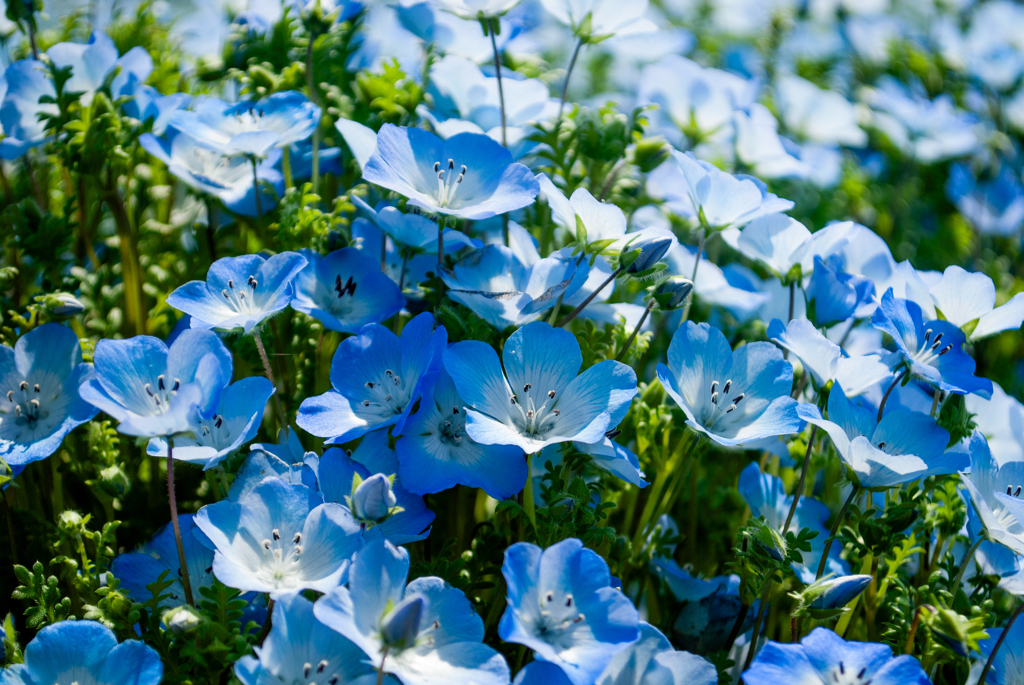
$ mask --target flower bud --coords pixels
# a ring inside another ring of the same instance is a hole
[[[669,156],[670,147],[666,144],[666,140],[660,136],[657,136],[649,138],[645,138],[636,143],[633,154],[633,160],[637,167],[644,173],[648,173],[662,164]]]
[[[102,469],[99,474],[98,487],[106,494],[112,497],[121,497],[130,489],[131,481],[119,465],[115,465]]]
[[[192,631],[201,625],[203,619],[193,608],[183,605],[169,610],[163,614],[162,620],[164,624],[174,635],[179,636]]]
[[[374,474],[356,486],[350,499],[350,507],[355,518],[359,520],[372,521],[378,521],[388,516],[392,507],[396,505],[397,501],[392,489],[388,477],[382,474]]]
[[[88,516],[83,517],[80,513],[72,510],[67,510],[60,514],[58,520],[58,525],[62,532],[74,536],[83,534],[86,530],[86,525],[90,517]]]
[[[37,298],[37,302],[42,305],[45,313],[50,319],[61,320],[73,317],[85,311],[84,305],[72,295],[68,293],[57,292],[41,296]]]
[[[632,246],[634,251],[638,249],[639,253],[626,270],[628,274],[639,274],[653,268],[666,254],[673,244],[673,239],[668,236],[658,236],[638,243]]]
[[[658,304],[659,308],[663,310],[673,310],[682,307],[689,298],[693,290],[693,282],[689,279],[682,276],[672,276],[658,284],[655,288],[652,296]]]
[[[863,592],[871,582],[871,575],[856,574],[842,577],[825,579],[821,580],[814,597],[810,604],[811,610],[833,610],[843,607]]]
[[[426,607],[426,601],[424,597],[417,595],[406,598],[392,609],[383,620],[381,632],[385,645],[398,650],[413,646],[420,629],[420,621]]]

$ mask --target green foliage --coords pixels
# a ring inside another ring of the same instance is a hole
[[[33,602],[24,612],[27,626],[35,630],[68,618],[71,606],[71,599],[63,596],[56,576],[45,576],[43,563],[36,561],[31,571],[22,566],[15,566],[14,571],[20,584],[12,593],[13,598]]]

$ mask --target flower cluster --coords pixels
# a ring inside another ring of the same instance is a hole
[[[1,685],[156,685],[160,682],[335,685],[1022,684],[1024,676],[1024,371],[1024,7],[1012,0],[933,2],[750,0],[430,0],[394,3],[288,0],[45,8],[40,0],[8,0],[0,31],[0,493]]]

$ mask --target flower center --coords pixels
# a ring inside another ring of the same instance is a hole
[[[365,382],[365,386],[370,392],[371,398],[363,400],[361,404],[366,408],[374,408],[382,415],[397,415],[402,414],[407,401],[410,389],[403,383],[403,379],[388,368],[382,378]]]
[[[467,169],[467,165],[461,165],[461,170],[456,178],[454,171],[455,167],[454,159],[449,158],[447,169],[442,169],[441,162],[435,161],[433,168],[434,172],[437,176],[438,184],[438,189],[436,197],[438,206],[443,207],[449,207],[452,202],[461,183],[463,182]],[[447,172],[447,180],[445,177]]]
[[[441,441],[452,447],[458,447],[462,442],[465,435],[465,417],[463,411],[458,407],[453,407],[451,415],[446,415],[442,414],[441,419],[438,424],[438,430]]]
[[[293,681],[294,685],[304,684],[311,685],[336,685],[339,681],[339,676],[335,673],[331,673],[329,677],[324,675],[330,664],[329,660],[323,659],[315,666],[311,663],[307,662],[303,664],[302,679],[297,678]],[[322,677],[327,679],[322,681]]]
[[[278,529],[273,529],[270,539],[263,539],[260,548],[263,559],[263,575],[280,584],[290,576],[294,576],[296,572],[295,568],[299,565],[302,552],[302,532],[295,532],[291,538],[290,547],[282,538]]]
[[[560,409],[555,407],[556,390],[550,390],[539,400],[535,400],[532,391],[532,384],[526,382],[522,391],[523,397],[522,401],[515,393],[510,397],[510,401],[517,411],[514,418],[521,433],[528,436],[539,436],[549,434],[554,428],[556,422],[560,415]],[[538,406],[538,401],[542,402]]]
[[[534,626],[536,634],[550,644],[564,649],[569,647],[573,644],[572,633],[578,628],[586,624],[586,616],[576,608],[573,595],[569,593],[556,599],[556,592],[549,591],[539,597],[540,608],[539,617]]]
[[[711,427],[718,419],[734,412],[745,397],[745,393],[734,393],[735,388],[731,379],[727,379],[723,386],[715,379],[710,385],[710,408],[705,419],[705,426]]]
[[[947,353],[953,348],[953,344],[947,344],[943,345],[942,339],[944,334],[940,332],[932,338],[933,333],[932,329],[926,329],[923,342],[919,349],[913,355],[914,360],[923,364],[932,365],[938,358]]]
[[[157,378],[155,383],[147,382],[142,386],[152,403],[150,409],[152,415],[160,415],[166,413],[169,409],[172,398],[175,396],[180,387],[180,379],[174,378],[169,384],[162,373]]]
[[[216,414],[209,420],[205,421],[200,417],[198,423],[199,429],[194,431],[195,441],[198,445],[218,448],[222,445],[230,445],[231,430],[227,427],[223,416]]]
[[[870,681],[867,671],[867,667],[863,667],[856,673],[845,667],[844,662],[840,661],[837,668],[833,669],[831,673],[832,677],[829,682],[839,685],[861,685]]]
[[[247,288],[240,288],[235,286],[233,279],[229,279],[227,283],[228,288],[222,290],[222,295],[226,300],[230,308],[239,313],[255,313],[258,309],[255,300],[255,292],[258,286],[258,282],[254,276],[250,275],[247,280]]]

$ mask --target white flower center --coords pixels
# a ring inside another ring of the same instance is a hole
[[[278,529],[273,529],[271,538],[265,539],[260,543],[259,549],[262,556],[262,563],[259,574],[263,579],[273,583],[280,587],[291,587],[298,576],[298,572],[302,551],[302,532],[296,532],[291,536],[290,541],[282,537]]]
[[[237,287],[232,279],[228,279],[228,288],[222,290],[221,294],[225,299],[228,307],[237,312],[243,314],[252,314],[259,313],[260,309],[256,301],[255,292],[258,286],[258,282],[253,275],[249,275],[246,283],[246,287]]]
[[[932,329],[926,329],[923,341],[919,349],[911,355],[916,362],[931,366],[940,357],[950,351],[953,347],[951,343],[943,344],[942,338],[944,334],[940,332],[932,338],[933,333]]]
[[[467,169],[467,165],[461,165],[460,173],[455,177],[455,164],[453,159],[449,159],[447,169],[442,169],[441,162],[435,161],[433,168],[434,172],[437,176],[438,188],[435,198],[439,207],[449,207],[454,199],[459,187],[464,180]],[[447,180],[445,177],[447,172]]]
[[[536,401],[532,392],[532,384],[526,383],[522,390],[522,400],[517,394],[513,394],[510,401],[517,411],[513,413],[513,418],[520,433],[527,436],[536,437],[549,434],[553,431],[561,412],[556,406],[556,391],[550,390]]]
[[[69,399],[63,391],[63,379],[50,372],[32,372],[29,379],[23,379],[6,391],[6,397],[0,399],[0,440],[23,444],[30,443],[50,435],[64,420]]]
[[[705,405],[705,415],[703,421],[706,428],[714,426],[716,422],[733,413],[745,397],[745,393],[737,393],[731,379],[727,379],[724,385],[720,385],[719,381],[715,380],[711,382],[709,404]]]
[[[371,391],[372,399],[364,399],[361,404],[364,408],[373,409],[381,416],[387,418],[393,415],[402,414],[408,402],[411,386],[404,383],[402,378],[388,368],[383,377],[365,382],[365,387]]]

